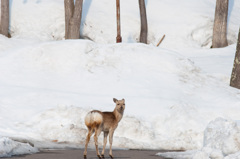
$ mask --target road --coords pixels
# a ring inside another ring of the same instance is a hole
[[[83,150],[81,149],[72,149],[68,150],[42,150],[41,152],[34,154],[30,155],[18,156],[14,156],[10,158],[13,159],[83,159]],[[154,155],[159,152],[163,152],[164,151],[152,150],[113,150],[114,159],[164,159],[164,158]],[[98,159],[96,155],[96,154],[95,150],[88,150],[88,154],[87,159]],[[105,153],[105,159],[110,159],[110,157],[108,155],[108,150],[106,150]],[[10,159],[8,158],[0,158],[3,159]]]

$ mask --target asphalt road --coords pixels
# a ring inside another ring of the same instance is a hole
[[[72,149],[68,150],[42,150],[41,152],[34,154],[30,155],[18,156],[14,156],[10,158],[13,159],[83,159],[83,150],[81,149]],[[164,158],[154,155],[159,152],[163,152],[164,151],[152,150],[113,150],[114,159],[164,159]],[[89,149],[88,152],[87,159],[98,159],[96,155],[96,154],[95,150],[93,150]],[[110,159],[110,157],[108,155],[108,150],[106,150],[105,153],[105,159]],[[3,159],[10,159],[8,158],[0,158]]]

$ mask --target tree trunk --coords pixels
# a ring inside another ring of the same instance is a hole
[[[240,89],[240,28],[239,30],[238,39],[236,51],[234,63],[233,67],[232,72],[230,83],[230,86]]]
[[[224,47],[228,45],[227,38],[227,26],[228,8],[229,0],[216,0],[215,17],[214,21],[213,34],[212,48],[217,48]]]
[[[2,34],[8,37],[9,23],[9,0],[1,0],[1,25],[0,30],[1,34]]]
[[[80,28],[82,13],[82,8],[83,0],[76,0],[75,3],[75,5],[73,15],[71,19],[70,18],[69,27],[69,38],[72,39],[79,39],[80,37]]]
[[[65,28],[65,39],[79,39],[80,37],[80,28],[82,13],[82,8],[83,0],[76,0],[74,6],[73,0],[65,0]]]
[[[70,20],[73,15],[74,5],[74,0],[64,0],[65,12],[65,39],[69,39],[68,35],[69,36],[68,32],[69,30],[69,24]]]
[[[147,44],[148,29],[147,18],[146,12],[145,1],[143,0],[139,0],[139,7],[140,11],[141,25],[140,38],[140,42]]]
[[[116,0],[116,9],[117,23],[117,33],[116,42],[118,43],[122,42],[121,32],[121,28],[120,13],[120,0]]]

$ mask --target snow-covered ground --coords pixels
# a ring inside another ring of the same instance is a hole
[[[18,155],[18,151],[22,153],[34,153],[40,148],[54,148],[83,147],[87,130],[84,124],[84,118],[87,112],[93,109],[105,111],[110,111],[114,109],[113,98],[126,99],[126,110],[123,118],[115,132],[113,146],[117,148],[142,148],[176,150],[190,150],[183,154],[179,153],[167,154],[177,158],[181,155],[185,158],[230,158],[239,156],[240,134],[239,126],[236,124],[240,117],[240,90],[230,87],[229,82],[235,53],[238,30],[240,23],[240,1],[229,0],[229,9],[228,36],[229,46],[221,49],[210,49],[215,5],[215,0],[184,0],[180,3],[176,0],[146,0],[149,29],[148,45],[137,43],[139,36],[140,22],[137,0],[121,1],[121,15],[123,43],[115,44],[116,31],[115,8],[115,1],[105,0],[84,0],[81,35],[82,39],[78,40],[64,40],[64,6],[63,0],[11,0],[10,4],[11,8],[11,20],[10,31],[13,38],[9,39],[0,35],[0,136],[0,144],[5,148],[0,150],[0,156]],[[17,145],[21,147],[20,141],[28,142],[19,150],[7,150],[14,148],[8,145]],[[159,48],[155,46],[165,33],[166,37]],[[94,146],[92,139],[89,146]],[[101,146],[102,135],[99,140]]]

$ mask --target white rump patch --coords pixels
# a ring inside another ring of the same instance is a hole
[[[85,120],[85,124],[87,125],[95,123],[94,122],[98,123],[102,123],[103,119],[102,115],[100,113],[96,112],[90,112],[86,115]]]
[[[100,122],[101,123],[103,119],[102,115],[100,113],[96,112],[94,112],[90,113],[92,114],[92,121],[96,122]]]

